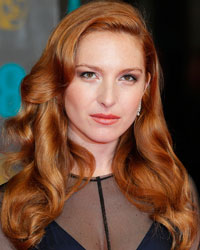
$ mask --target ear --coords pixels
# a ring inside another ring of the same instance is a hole
[[[148,71],[147,76],[144,88],[144,93],[146,91],[147,87],[148,87],[151,80],[151,75]]]

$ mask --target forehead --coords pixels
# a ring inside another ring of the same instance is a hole
[[[144,67],[144,56],[143,49],[141,43],[138,38],[128,33],[122,32],[100,31],[94,31],[90,33],[83,36],[80,40],[78,44],[75,58],[76,64],[83,63],[88,63],[89,60],[91,64],[92,63],[97,63],[106,65],[110,63],[115,65],[120,64],[125,64],[128,66],[133,66],[133,64],[137,64]]]

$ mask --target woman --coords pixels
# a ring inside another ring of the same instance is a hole
[[[21,86],[22,108],[17,116],[7,121],[6,126],[9,135],[22,145],[19,152],[8,154],[5,166],[12,166],[20,163],[23,167],[22,171],[13,177],[7,184],[2,204],[1,217],[2,230],[7,238],[1,234],[2,241],[8,239],[16,249],[104,249],[160,249],[198,249],[198,224],[197,205],[194,200],[195,194],[186,170],[173,152],[171,139],[164,119],[161,102],[159,84],[161,80],[161,73],[157,56],[152,39],[139,12],[127,4],[119,2],[101,1],[86,4],[65,17],[52,34],[40,59],[23,81]],[[10,249],[8,243],[4,243],[4,249]]]

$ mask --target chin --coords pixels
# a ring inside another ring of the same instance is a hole
[[[96,143],[99,143],[104,144],[113,142],[118,140],[119,138],[119,136],[114,135],[116,136],[107,135],[109,136],[103,135],[96,136],[98,135],[95,136],[88,136],[88,138],[92,141]]]

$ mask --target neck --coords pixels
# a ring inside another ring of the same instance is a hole
[[[111,167],[112,161],[114,154],[115,149],[117,144],[117,140],[106,143],[100,143],[87,140],[87,141],[82,138],[76,134],[76,133],[69,129],[69,131],[68,135],[70,139],[76,143],[77,143],[85,148],[94,156],[96,164],[95,166],[95,170],[93,174],[93,177],[104,175],[106,175],[112,172],[112,168]],[[72,172],[72,173],[77,174],[78,174],[78,168],[74,165]]]

